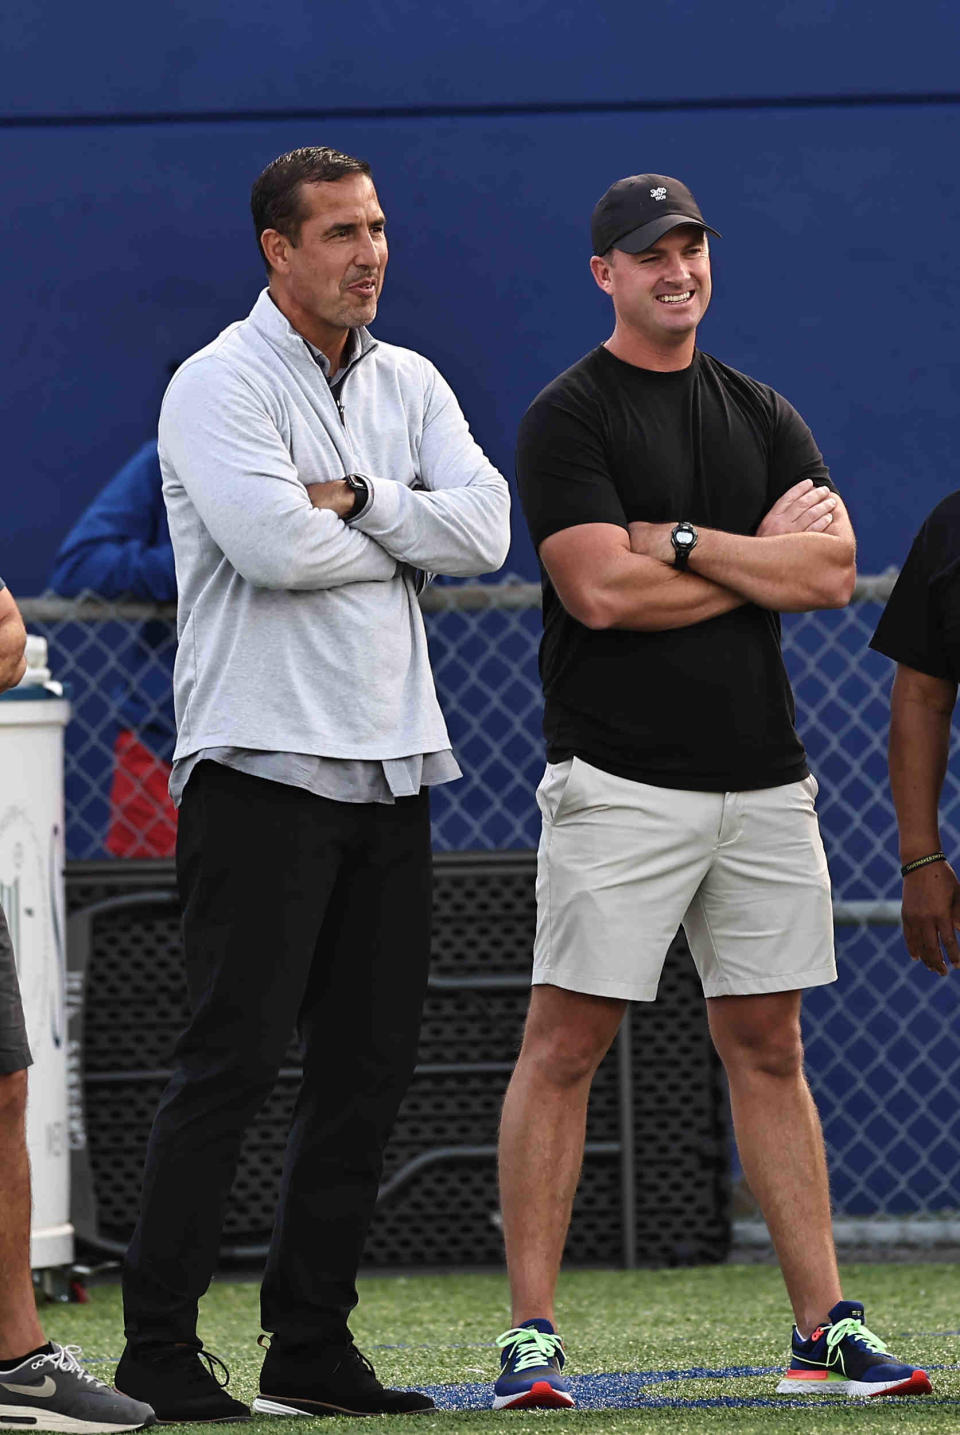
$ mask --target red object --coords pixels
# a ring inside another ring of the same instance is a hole
[[[153,753],[130,731],[120,730],[114,748],[114,769],[110,797],[111,816],[105,846],[113,856],[125,858],[168,858],[174,856],[177,824],[177,813],[167,791],[171,767]]]
[[[524,1392],[501,1408],[510,1409],[539,1408],[570,1408],[574,1403],[573,1397],[568,1393],[557,1390],[546,1381],[536,1381],[529,1391]]]
[[[912,1374],[908,1380],[897,1386],[891,1388],[882,1393],[889,1395],[920,1394],[931,1393],[932,1389],[931,1383],[925,1371],[917,1369]]]
[[[931,1392],[931,1383],[925,1371],[917,1368],[908,1379],[897,1385],[889,1386],[871,1393],[878,1396],[882,1395],[923,1394]],[[814,1370],[791,1369],[786,1372],[790,1381],[829,1382],[830,1372],[824,1369]]]

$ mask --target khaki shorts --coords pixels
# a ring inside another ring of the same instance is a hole
[[[815,810],[816,781],[813,777],[777,787],[725,794],[669,789],[618,778],[576,758],[547,768],[536,795],[543,819],[538,859],[537,894],[538,915],[532,981],[590,994],[640,1001],[654,1001],[668,946],[682,924],[707,997],[787,991],[828,983],[836,979],[830,881]]]

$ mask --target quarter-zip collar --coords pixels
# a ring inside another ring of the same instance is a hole
[[[249,316],[250,323],[272,344],[281,349],[291,350],[301,355],[306,355],[315,363],[313,348],[281,312],[270,295],[268,288],[263,288]],[[368,354],[378,347],[377,342],[364,326],[352,332],[358,337],[349,363],[337,372],[333,382],[339,385],[349,372]],[[326,365],[325,373],[329,380],[329,363],[323,355]]]
[[[347,375],[363,355],[364,349],[361,335],[367,331],[349,330],[342,357],[343,360],[335,375],[331,375],[330,361],[325,354],[308,340],[302,340],[312,357],[322,372],[332,390],[338,388]],[[373,340],[369,346],[373,348]]]

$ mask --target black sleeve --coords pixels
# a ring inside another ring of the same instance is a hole
[[[916,537],[870,643],[871,648],[896,661],[936,678],[955,680],[944,644],[940,607],[940,584],[937,580],[942,558],[940,537],[934,515],[928,518]]]
[[[627,520],[607,465],[598,412],[595,419],[564,401],[542,396],[528,410],[520,424],[516,465],[521,503],[535,548],[555,532],[582,524],[605,523],[627,528]]]
[[[811,479],[815,485],[825,485],[835,492],[836,488],[811,431],[801,416],[786,399],[771,389],[774,406],[774,416],[769,479],[768,498],[770,507],[795,484],[805,479]]]

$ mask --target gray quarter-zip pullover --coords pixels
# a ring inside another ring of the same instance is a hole
[[[248,319],[231,326],[179,369],[166,393],[160,420],[160,460],[177,569],[179,646],[174,678],[178,733],[175,758],[222,746],[353,759],[388,760],[450,747],[429,668],[424,629],[414,590],[413,568],[469,577],[501,566],[509,544],[508,487],[473,440],[452,392],[430,362],[410,350],[366,341],[339,388],[344,417],[303,340],[263,291]],[[373,498],[352,525],[310,505],[305,485],[339,478],[353,471],[371,476]]]

